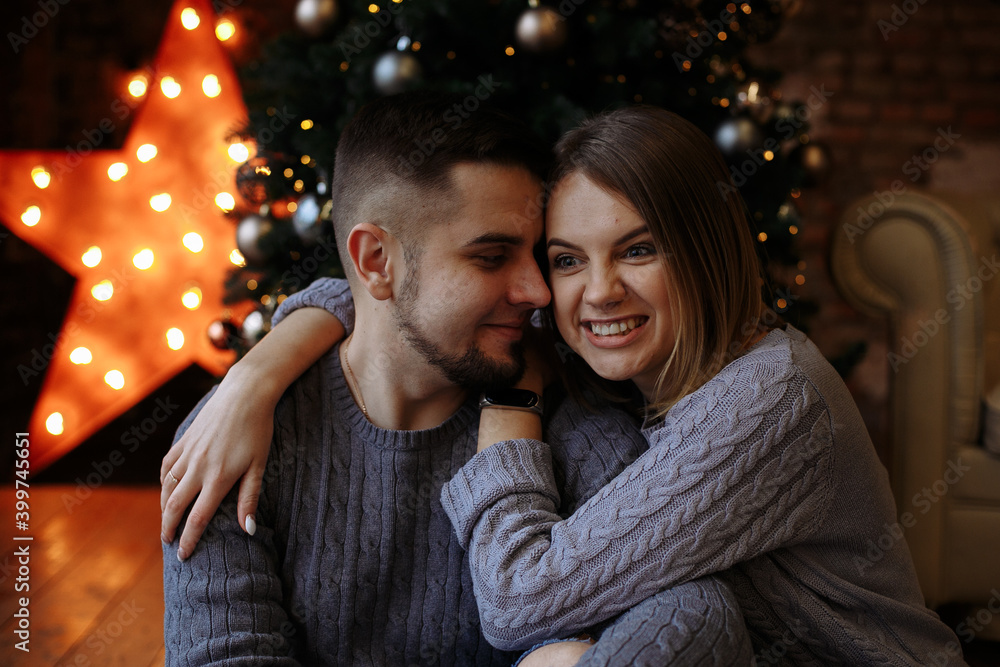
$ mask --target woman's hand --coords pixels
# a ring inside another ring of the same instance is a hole
[[[495,443],[513,439],[542,439],[541,418],[537,413],[516,409],[512,409],[501,406],[481,407],[477,449],[481,451]],[[541,396],[545,388],[554,378],[551,366],[545,359],[544,351],[547,347],[542,338],[542,333],[529,326],[525,334],[524,342],[525,350],[525,371],[520,380],[515,384],[515,388],[529,390]]]
[[[183,560],[192,552],[219,505],[239,480],[238,521],[251,536],[256,530],[255,515],[266,462],[271,443],[276,399],[260,393],[260,386],[251,380],[248,373],[230,372],[198,414],[188,429],[166,455],[161,466],[161,539],[165,542],[172,541],[185,509],[198,497],[187,518],[177,554]]]
[[[518,388],[531,390],[541,395],[546,387],[554,381],[555,373],[551,363],[547,360],[548,352],[552,346],[550,341],[546,340],[547,332],[529,326],[525,333],[524,342],[526,367],[523,376],[514,386]]]
[[[164,458],[161,467],[161,540],[171,542],[186,508],[198,497],[186,521],[177,553],[182,560],[191,554],[218,507],[239,480],[238,521],[251,536],[256,530],[255,513],[273,433],[274,411],[281,396],[296,379],[345,335],[344,327],[336,317],[319,308],[302,308],[291,313],[256,345],[233,367],[181,437]]]

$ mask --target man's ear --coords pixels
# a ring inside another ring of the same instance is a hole
[[[382,300],[391,298],[393,294],[392,285],[393,274],[402,258],[402,248],[391,233],[376,225],[369,223],[360,223],[350,231],[347,240],[348,252],[352,260],[354,270],[362,284],[375,299]]]

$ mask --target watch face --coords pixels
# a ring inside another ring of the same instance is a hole
[[[512,388],[492,390],[486,394],[486,398],[490,403],[507,406],[527,408],[534,407],[538,402],[538,395],[529,390]]]

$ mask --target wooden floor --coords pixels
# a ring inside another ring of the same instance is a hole
[[[88,494],[73,486],[31,486],[29,530],[15,532],[17,536],[33,536],[32,542],[11,540],[15,507],[14,488],[8,485],[0,487],[0,646],[0,665],[92,665],[132,667],[162,666],[164,662],[163,629],[162,558],[159,537],[159,488],[101,487]],[[15,649],[18,597],[29,595],[30,653]],[[30,556],[30,592],[15,592],[19,565],[14,549],[28,544]]]

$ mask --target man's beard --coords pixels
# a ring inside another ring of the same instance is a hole
[[[474,344],[463,354],[446,354],[421,328],[416,312],[418,282],[412,272],[405,278],[398,297],[394,314],[397,326],[408,343],[431,365],[440,370],[449,381],[470,391],[484,391],[511,386],[521,378],[525,370],[524,345],[519,341],[510,346],[512,360],[500,361],[490,358]]]

